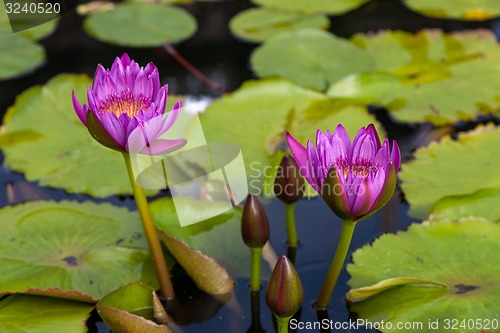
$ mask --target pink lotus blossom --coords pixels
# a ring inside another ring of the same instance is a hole
[[[125,53],[121,58],[116,58],[110,70],[98,64],[92,87],[88,87],[87,92],[88,104],[81,105],[73,91],[73,105],[77,115],[81,121],[88,129],[93,138],[106,147],[123,152],[150,154],[160,154],[169,152],[181,147],[186,143],[186,139],[182,138],[172,140],[158,139],[174,124],[178,117],[181,109],[181,102],[179,101],[174,105],[168,115],[164,116],[168,92],[168,85],[161,87],[157,68],[151,62],[142,68]]]
[[[343,125],[338,125],[333,133],[318,130],[316,136],[316,149],[309,139],[307,143],[307,148],[302,145],[287,132],[287,140],[294,157],[302,173],[306,179],[317,192],[322,195],[325,201],[336,215],[345,221],[358,221],[367,217],[386,204],[392,195],[396,185],[396,176],[399,170],[401,160],[399,147],[395,141],[392,142],[392,153],[387,138],[382,145],[374,125],[370,124],[369,126],[361,128],[356,135],[352,143]]]

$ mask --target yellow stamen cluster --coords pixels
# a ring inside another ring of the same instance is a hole
[[[138,114],[141,109],[147,111],[151,102],[149,98],[142,95],[136,96],[131,92],[127,90],[120,95],[110,95],[106,100],[101,103],[100,108],[100,112],[109,112],[114,114],[118,117],[125,113],[128,117],[132,118]]]

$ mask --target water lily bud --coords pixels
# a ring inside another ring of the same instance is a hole
[[[293,204],[303,197],[305,183],[298,166],[294,158],[287,154],[282,158],[275,180],[273,190],[277,198],[287,204]]]
[[[298,275],[292,263],[286,256],[282,256],[278,261],[271,276],[266,292],[266,303],[271,310],[277,317],[284,318],[293,316],[301,307],[303,300],[303,289]]]
[[[256,196],[249,194],[246,201],[243,211],[241,229],[242,237],[246,245],[252,248],[262,248],[269,239],[269,224],[267,216],[262,205]]]

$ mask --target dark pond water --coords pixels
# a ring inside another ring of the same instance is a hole
[[[48,52],[48,60],[44,67],[25,77],[0,83],[0,116],[14,103],[15,96],[32,85],[44,83],[58,73],[67,72],[85,73],[92,75],[97,63],[110,64],[116,55],[126,52],[141,63],[152,61],[159,65],[163,83],[168,81],[170,92],[181,94],[220,96],[218,92],[202,83],[187,71],[161,49],[123,49],[100,43],[88,37],[81,29],[81,19],[71,12],[63,18],[55,34],[42,42]],[[199,30],[194,38],[177,46],[177,50],[196,67],[230,91],[234,90],[244,81],[253,77],[248,65],[249,55],[255,46],[238,41],[231,36],[227,28],[230,17],[251,5],[248,1],[234,1],[199,3],[185,7],[198,18]],[[304,305],[299,315],[301,321],[317,321],[317,314],[311,305],[316,297],[334,252],[342,224],[330,211],[321,199],[302,200],[297,206],[297,227],[301,243],[296,253],[296,266],[305,289]],[[383,29],[397,29],[416,31],[425,28],[441,28],[446,31],[483,27],[492,29],[500,36],[500,20],[480,23],[467,23],[451,20],[447,21],[427,18],[411,12],[397,1],[379,0],[368,4],[349,14],[332,18],[331,31],[339,36],[348,37],[355,33]],[[182,320],[193,323],[182,327],[183,332],[246,332],[251,326],[251,314],[250,295],[246,280],[238,280],[233,299],[225,306],[220,308],[206,297],[197,300],[193,295],[193,286],[178,283],[184,281],[182,271],[176,270],[174,276],[180,297],[194,297],[193,303],[208,303],[205,307],[198,306],[199,311],[192,311]],[[369,243],[381,234],[405,229],[411,223],[417,221],[407,216],[408,207],[398,190],[391,201],[380,211],[358,225],[351,247],[351,252]],[[447,129],[435,130],[428,126],[410,127],[394,124],[383,110],[373,109],[378,119],[384,124],[390,137],[398,140],[402,149],[403,159],[411,158],[411,150],[446,133]],[[79,195],[68,195],[64,191],[37,187],[37,183],[26,183],[23,176],[0,167],[0,208],[7,205],[7,188],[12,185],[24,191],[24,199],[42,198],[60,200],[65,199],[102,201]],[[287,253],[283,205],[276,199],[265,205],[271,224],[271,244],[278,255]],[[348,289],[348,274],[344,271],[340,277],[329,312],[329,319],[339,322],[345,322],[351,317],[345,305],[344,296]],[[261,324],[265,332],[274,332],[272,316],[265,304],[262,291],[260,299]],[[109,332],[94,313],[89,326],[89,332]],[[114,197],[105,200],[117,205],[134,206],[132,197],[120,198]],[[355,332],[377,332],[367,330]],[[462,124],[464,129],[470,124]]]

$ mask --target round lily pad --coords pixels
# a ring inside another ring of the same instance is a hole
[[[54,333],[79,333],[86,332],[87,328],[85,323],[93,308],[93,305],[47,297],[28,295],[12,295],[0,301],[0,331],[3,333],[43,333],[47,332]]]
[[[415,159],[404,165],[400,173],[401,187],[410,206],[409,214],[415,217],[426,218],[434,205],[444,198],[452,196],[460,196],[460,205],[469,205],[478,200],[476,192],[482,189],[500,189],[500,175],[498,171],[500,164],[500,156],[496,152],[500,142],[500,128],[491,125],[480,127],[472,131],[460,135],[456,141],[447,136],[438,143],[432,143],[427,147],[415,151]]]
[[[491,329],[491,320],[498,319],[500,290],[500,266],[494,264],[500,247],[500,225],[483,219],[469,218],[458,222],[436,221],[432,223],[414,224],[407,231],[383,236],[353,254],[353,264],[348,265],[348,270],[352,277],[349,283],[352,289],[346,298],[351,299],[350,310],[357,313],[360,319],[373,323],[386,322],[379,330],[384,333],[391,332],[439,332],[468,333],[480,331],[475,319],[488,320]],[[362,298],[352,297],[357,295],[358,288],[365,288],[386,282],[386,288],[371,288],[372,292]],[[429,323],[438,321],[438,328],[430,327]],[[397,323],[408,323],[411,325],[398,327]],[[452,328],[454,318],[459,324]],[[422,323],[422,327],[416,327],[413,323]],[[466,326],[460,326],[463,320]]]
[[[285,136],[287,131],[305,145],[307,139],[314,138],[317,128],[324,130],[333,130],[338,123],[342,123],[352,136],[362,127],[372,123],[378,124],[374,117],[368,114],[365,108],[340,104],[320,93],[300,87],[289,81],[278,79],[263,80],[246,82],[240,89],[212,103],[200,117],[205,135],[208,142],[231,142],[240,146],[245,164],[250,192],[258,195],[262,194],[264,180],[272,177],[280,161],[284,151],[288,151]],[[221,124],[225,126],[221,131]]]
[[[0,293],[27,293],[49,295],[85,301],[95,301],[110,291],[133,281],[141,280],[149,285],[156,286],[155,275],[142,231],[142,227],[138,215],[123,208],[117,208],[107,204],[64,202],[59,203],[39,201],[0,210],[2,229],[0,236]]]
[[[23,172],[29,181],[39,181],[40,185],[62,188],[72,193],[84,193],[99,197],[105,197],[116,194],[128,194],[132,192],[125,165],[121,154],[106,148],[95,141],[75,114],[71,100],[71,93],[73,89],[80,100],[86,100],[86,87],[92,83],[87,76],[66,74],[55,77],[43,86],[37,86],[29,89],[17,97],[16,104],[7,111],[0,133],[0,146],[3,150],[6,164],[15,171]]]
[[[0,32],[0,80],[4,80],[21,75],[22,74],[30,71],[41,65],[45,58],[45,53],[43,48],[37,44],[26,38],[12,33],[12,32]]]
[[[437,125],[451,124],[461,120],[473,120],[478,114],[496,112],[500,107],[500,92],[496,87],[500,85],[500,46],[492,32],[484,30],[467,31],[447,34],[437,30],[425,30],[415,34],[399,31],[387,31],[376,34],[360,34],[353,37],[353,43],[364,49],[372,57],[374,64],[372,71],[365,73],[355,73],[332,85],[326,95],[355,102],[378,104],[387,108],[395,119],[402,122],[420,123],[427,122]]]
[[[237,36],[243,39],[254,42],[261,42],[273,36],[282,32],[307,28],[328,29],[330,22],[327,16],[323,14],[306,14],[299,12],[293,12],[263,7],[264,8],[252,8],[242,12],[237,15],[231,20],[230,25],[231,32]]]
[[[112,10],[93,14],[87,17],[84,22],[84,28],[89,34],[98,40],[117,45],[136,47],[148,47],[159,46],[164,44],[182,41],[190,37],[195,33],[197,26],[195,19],[189,13],[183,9],[160,4],[134,4],[117,4]]]
[[[316,13],[341,14],[354,9],[369,1],[370,0],[334,0],[336,1],[328,0],[253,0],[254,3],[266,6],[271,8],[308,13]]]
[[[491,19],[497,16],[500,16],[500,7],[497,0],[476,0],[472,1],[468,0],[442,0],[438,1],[428,0],[404,0],[407,6],[413,10],[427,16],[442,18],[458,19],[472,21],[481,21]]]
[[[251,57],[251,64],[256,73],[261,77],[271,77],[276,76],[292,80],[302,86],[322,91],[330,84],[350,74],[363,72],[369,70],[372,65],[372,60],[367,52],[346,40],[335,36],[329,32],[313,29],[303,29],[296,31],[284,32],[269,39],[262,45],[254,51]]]
[[[477,191],[471,194],[447,196],[437,202],[432,206],[431,211],[433,218],[442,219],[446,218],[452,220],[457,220],[463,217],[474,216],[483,217],[492,221],[500,221],[500,205],[497,204],[500,202],[500,189],[490,189],[486,188]]]

